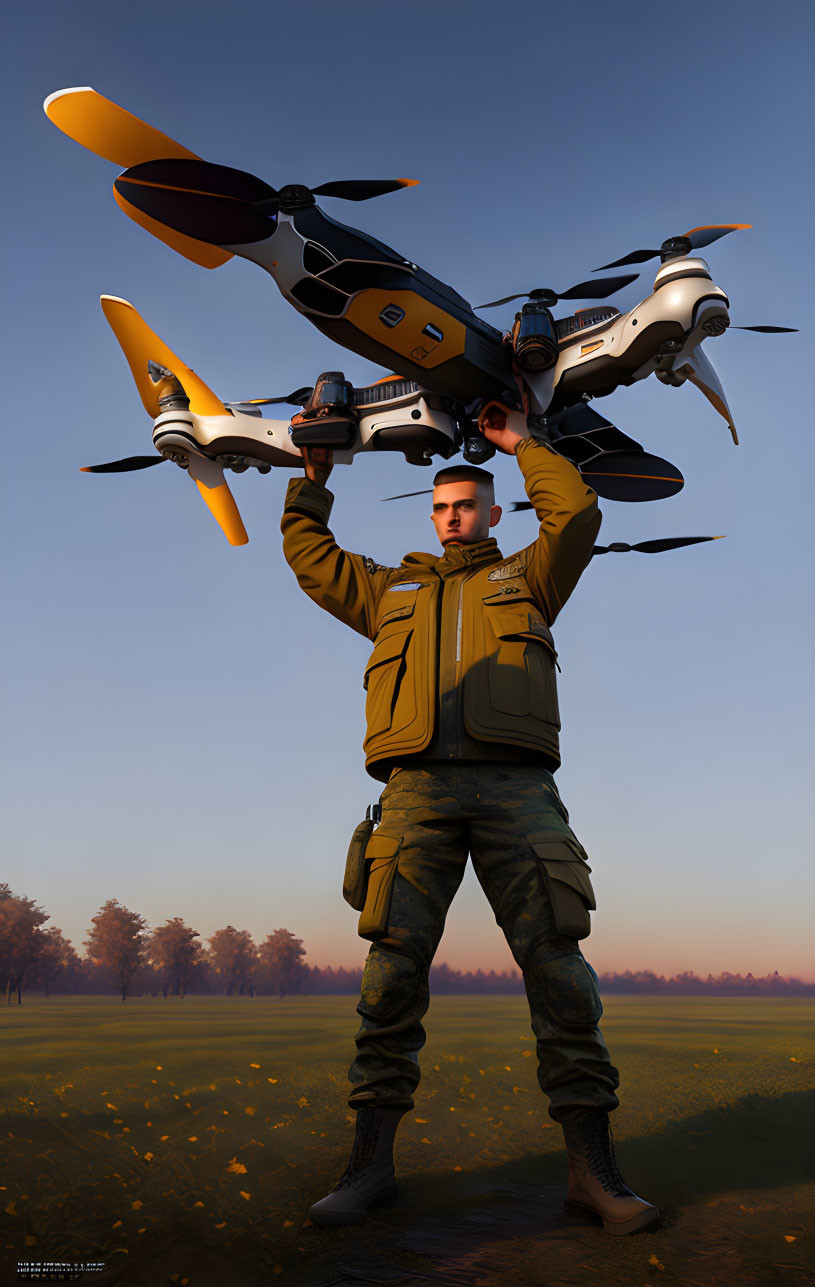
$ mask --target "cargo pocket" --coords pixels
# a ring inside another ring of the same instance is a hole
[[[393,885],[397,868],[398,855],[402,842],[401,838],[375,833],[371,835],[366,848],[364,861],[365,873],[364,900],[359,920],[358,931],[359,936],[375,942],[387,935]]]
[[[589,875],[590,869],[578,842],[570,837],[543,833],[528,837],[542,870],[551,904],[556,931],[566,937],[578,939],[587,937],[591,929],[589,912],[597,907]]]
[[[532,715],[560,727],[554,674],[557,655],[551,633],[536,608],[519,604],[511,610],[497,607],[485,601],[487,616],[498,643],[498,652],[491,657],[489,677],[490,697],[495,709],[512,716],[523,718]]]
[[[405,632],[392,633],[377,641],[365,672],[363,686],[367,693],[366,708],[366,718],[369,732],[384,733],[391,727],[401,679],[405,669],[405,655],[413,630],[409,630]]]

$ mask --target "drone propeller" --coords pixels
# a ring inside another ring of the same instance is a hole
[[[163,411],[159,400],[163,392],[180,385],[193,413],[201,416],[228,415],[225,406],[200,378],[151,330],[129,302],[113,296],[101,296],[102,308],[128,362],[144,406],[152,420]],[[232,545],[246,544],[248,538],[236,504],[225,480],[222,467],[207,457],[190,450],[188,464],[189,474],[195,481],[204,501]],[[165,458],[159,455],[153,457],[132,457],[98,466],[85,467],[83,472],[100,473],[119,473],[146,468],[163,462]]]
[[[218,245],[237,245],[265,240],[274,232],[276,214],[315,205],[315,196],[332,196],[354,201],[361,201],[417,184],[413,179],[332,181],[312,189],[304,185],[288,185],[278,190],[248,172],[194,158],[173,157],[149,160],[128,168],[114,183],[115,193],[144,215],[187,236]]]
[[[723,536],[703,537],[663,538],[641,542],[633,545],[621,542],[613,542],[607,546],[593,546],[592,556],[604,554],[610,552],[632,552],[657,553],[687,546],[697,543],[723,539]]]
[[[482,309],[495,307],[522,298],[528,298],[542,303],[547,307],[553,307],[559,300],[596,299],[604,299],[635,280],[639,274],[633,274],[592,280],[579,283],[565,292],[558,293],[548,288],[537,288],[531,291],[511,295],[476,307]]]
[[[659,256],[665,263],[668,259],[689,254],[691,250],[699,250],[735,230],[752,228],[751,224],[731,224],[729,225],[712,225],[699,227],[684,234],[666,239],[658,249],[639,249],[613,262],[599,267],[596,271],[642,263]]]

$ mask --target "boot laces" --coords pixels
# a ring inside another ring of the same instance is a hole
[[[337,1188],[349,1187],[358,1176],[360,1171],[372,1164],[376,1157],[381,1127],[381,1123],[376,1121],[375,1110],[368,1109],[366,1105],[357,1111],[356,1133],[351,1157],[345,1172],[338,1183]]]
[[[613,1150],[611,1128],[606,1122],[599,1119],[589,1119],[586,1123],[586,1129],[582,1132],[589,1171],[597,1178],[605,1191],[621,1196],[630,1193],[619,1172]]]

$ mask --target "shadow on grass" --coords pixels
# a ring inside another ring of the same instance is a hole
[[[567,1167],[564,1150],[453,1175],[428,1172],[401,1181],[399,1206],[374,1213],[362,1229],[315,1230],[312,1236],[330,1241],[343,1274],[307,1280],[321,1287],[351,1287],[355,1283],[388,1281],[384,1270],[398,1258],[404,1263],[400,1283],[489,1281],[475,1267],[480,1250],[496,1253],[503,1242],[508,1250],[498,1256],[510,1270],[512,1254],[508,1246],[523,1238],[571,1242],[581,1223],[564,1213]],[[728,1192],[799,1185],[813,1180],[812,1158],[815,1153],[815,1091],[791,1093],[775,1099],[750,1094],[732,1106],[720,1106],[680,1121],[668,1121],[662,1130],[647,1137],[630,1139],[615,1149],[621,1172],[632,1188],[661,1208],[663,1229],[669,1236],[680,1208]],[[407,1264],[404,1253],[419,1257],[426,1279]],[[647,1243],[650,1237],[647,1231],[639,1236]],[[633,1241],[610,1239],[610,1244]]]
[[[94,1242],[113,1180],[99,1181],[132,1147],[121,1138],[110,1140],[110,1117],[97,1113],[86,1115],[81,1141],[48,1116],[4,1116],[6,1160],[26,1169],[52,1209],[61,1200],[58,1241],[51,1243],[40,1231],[32,1258],[106,1259],[106,1270],[92,1276],[97,1286],[162,1287],[189,1277],[190,1287],[258,1287],[280,1274],[304,1287],[353,1287],[371,1284],[471,1283],[493,1281],[478,1264],[500,1258],[509,1271],[516,1255],[510,1244],[532,1241],[580,1264],[588,1242],[577,1221],[563,1213],[567,1169],[564,1151],[543,1152],[460,1172],[432,1170],[432,1163],[406,1174],[397,1149],[398,1205],[373,1212],[363,1225],[325,1230],[295,1220],[284,1242],[279,1231],[283,1219],[247,1218],[254,1205],[238,1203],[228,1181],[217,1181],[215,1168],[201,1155],[211,1187],[205,1191],[181,1158],[173,1159],[175,1194],[182,1201],[160,1218],[161,1194],[138,1189],[154,1220],[145,1239],[130,1237],[128,1256],[100,1255]],[[669,1120],[654,1134],[626,1139],[616,1150],[622,1174],[633,1189],[659,1206],[664,1216],[661,1236],[669,1245],[684,1206],[698,1207],[720,1194],[803,1185],[812,1180],[812,1158],[815,1153],[815,1090],[772,1097],[750,1095],[681,1120]],[[253,1200],[278,1204],[284,1192],[287,1209],[303,1213],[335,1183],[347,1157],[339,1124],[336,1136],[297,1157],[302,1169],[283,1175],[254,1167]],[[208,1219],[214,1209],[233,1228],[236,1216],[248,1216],[227,1245],[219,1245],[193,1209],[205,1195]],[[715,1209],[705,1213],[699,1239],[713,1245],[729,1216]],[[600,1243],[657,1245],[648,1233],[637,1239],[610,1239],[601,1234]],[[20,1209],[0,1219],[7,1235],[25,1213]],[[621,1262],[626,1253],[619,1246],[602,1254]],[[134,1197],[132,1184],[123,1184],[122,1202]],[[348,1149],[354,1131],[345,1123]],[[517,1280],[539,1285],[522,1274]]]

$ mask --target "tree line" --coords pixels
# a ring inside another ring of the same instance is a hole
[[[180,917],[171,917],[152,931],[143,917],[110,898],[92,919],[82,958],[58,927],[44,927],[51,916],[30,898],[14,895],[6,883],[0,884],[0,986],[10,1005],[14,996],[21,1005],[23,988],[44,993],[103,994],[140,995],[184,997],[187,993],[239,995],[302,995],[358,993],[363,969],[308,966],[303,942],[285,928],[273,930],[257,945],[249,932],[228,925],[205,940]],[[814,995],[815,984],[773,973],[762,977],[728,973],[703,978],[690,971],[669,977],[646,971],[600,974],[598,983],[603,994],[683,995]],[[519,971],[458,971],[441,962],[430,969],[430,991],[439,994],[524,994],[524,983]]]

